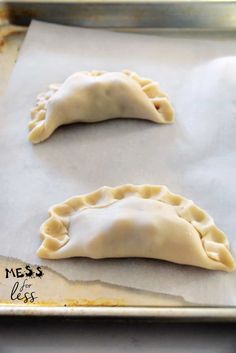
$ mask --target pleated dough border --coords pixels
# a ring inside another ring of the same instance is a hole
[[[138,185],[126,184],[114,188],[105,186],[91,193],[70,198],[64,202],[53,206],[49,210],[50,218],[43,223],[40,230],[41,236],[43,241],[38,251],[38,255],[43,258],[51,258],[50,254],[64,246],[69,240],[69,232],[70,217],[76,212],[88,208],[101,208],[106,207],[115,202],[130,196],[136,196],[145,199],[151,199],[163,202],[174,207],[179,217],[189,222],[197,231],[201,240],[206,253],[209,258],[217,262],[222,269],[229,272],[235,270],[235,262],[230,252],[228,239],[224,233],[216,227],[212,218],[202,209],[195,205],[192,201],[181,196],[170,192],[166,186],[160,185]]]

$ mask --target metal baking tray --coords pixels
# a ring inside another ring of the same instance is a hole
[[[27,265],[15,260],[0,258],[0,316],[76,317],[117,318],[125,318],[174,321],[236,321],[236,307],[215,307],[197,306],[184,302],[182,298],[153,294],[149,292],[132,290],[124,287],[112,286],[101,283],[79,283],[73,284],[47,269],[43,268],[46,279],[42,281],[34,277],[31,284],[40,297],[40,301],[25,304],[11,300],[10,293],[16,281],[15,277],[6,280],[5,272],[6,268],[16,270]],[[47,1],[35,2],[7,1],[0,5],[0,25],[11,26],[11,32],[22,30],[23,26],[27,27],[32,19],[67,25],[100,28],[116,28],[120,29],[129,28],[164,30],[189,30],[236,31],[236,1],[120,1],[79,1],[61,2]],[[63,285],[61,296],[53,297],[53,290]]]
[[[92,0],[88,1],[62,1],[58,2],[41,0],[41,2],[29,1],[5,1],[5,7],[6,15],[11,23],[22,25],[28,25],[32,18],[43,21],[68,25],[90,27],[137,28],[189,29],[236,30],[236,5],[235,1],[182,1],[175,0],[169,1],[139,1],[135,0],[125,1],[121,0],[117,1]]]

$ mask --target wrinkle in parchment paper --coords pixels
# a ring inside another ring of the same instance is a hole
[[[83,280],[98,280],[130,287],[181,296],[191,302],[212,305],[236,305],[236,274],[216,272],[159,261],[142,259],[111,259],[107,260],[71,259],[55,261],[37,259],[36,251],[40,244],[39,227],[47,217],[47,211],[50,206],[77,194],[90,192],[104,185],[113,186],[125,183],[144,184],[164,184],[173,192],[194,200],[197,205],[205,209],[214,218],[216,223],[229,237],[234,254],[236,254],[235,227],[236,191],[235,187],[236,173],[236,99],[236,51],[235,40],[230,34],[214,35],[161,34],[157,35],[128,34],[60,26],[33,22],[29,30],[14,71],[4,104],[4,113],[1,117],[0,140],[1,230],[0,235],[1,243],[0,254],[17,258],[29,263],[46,265],[70,279]],[[38,145],[32,145],[27,139],[27,125],[30,118],[30,110],[35,103],[36,95],[53,82],[61,82],[75,71],[97,69],[117,71],[125,68],[136,71],[142,76],[151,78],[159,82],[162,89],[168,93],[176,111],[176,121],[174,125],[162,126],[147,121],[118,119],[97,124],[78,124],[60,128],[46,141]]]

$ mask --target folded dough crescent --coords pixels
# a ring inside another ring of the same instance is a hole
[[[41,227],[41,236],[43,241],[38,251],[38,255],[43,258],[58,259],[73,257],[89,257],[94,259],[111,258],[138,257],[160,259],[182,264],[197,266],[214,270],[231,271],[235,269],[235,261],[229,250],[229,243],[224,233],[216,227],[211,217],[203,210],[198,207],[191,201],[181,196],[172,193],[164,186],[142,185],[123,185],[115,188],[103,187],[90,194],[73,197],[60,204],[50,207],[50,218]]]
[[[150,120],[157,123],[172,123],[174,119],[173,109],[165,93],[160,90],[158,84],[152,80],[143,78],[130,71],[126,70],[122,72],[104,72],[100,71],[82,72],[78,72],[67,78],[63,84],[53,84],[49,86],[49,91],[41,94],[37,97],[37,105],[31,110],[32,118],[29,124],[29,140],[34,143],[38,143],[45,140],[54,132],[56,128],[62,125],[80,122],[92,123],[115,118],[134,118]]]

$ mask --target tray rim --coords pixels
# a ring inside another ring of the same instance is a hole
[[[236,307],[155,307],[101,307],[97,306],[91,307],[86,307],[82,306],[78,307],[73,306],[61,307],[57,306],[53,307],[43,306],[36,306],[32,305],[28,306],[2,305],[0,308],[0,317],[4,316],[35,317],[39,317],[43,318],[50,317],[86,318],[88,318],[132,319],[147,319],[155,321],[169,321],[216,322],[236,322]]]
[[[95,28],[137,28],[176,29],[181,30],[188,29],[197,30],[201,29],[208,30],[236,30],[236,0],[181,0],[126,0],[122,1],[116,0],[84,0],[80,1],[72,0],[52,1],[48,0],[44,1],[12,1],[6,0],[3,5],[7,13],[9,22],[18,25],[28,25],[32,19],[67,25]]]

